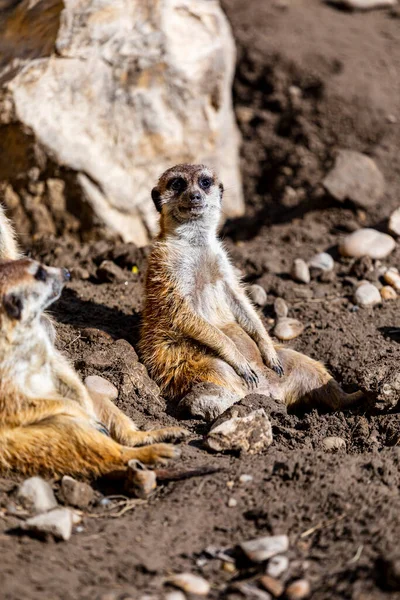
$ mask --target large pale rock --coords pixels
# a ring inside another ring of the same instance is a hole
[[[376,205],[378,201],[382,198],[384,191],[384,179],[382,173],[371,158],[361,153],[349,150],[340,150],[337,155],[334,167],[324,179],[323,184],[326,189],[336,200],[341,201],[349,199],[359,206],[366,208],[370,208]]]
[[[345,237],[339,247],[339,251],[342,256],[352,257],[356,258],[360,257],[367,256],[373,259],[382,259],[389,255],[394,249],[396,244],[393,238],[386,234],[370,228],[364,228],[355,231],[349,235]]]
[[[83,194],[93,211],[91,218],[139,245],[144,245],[156,225],[156,213],[151,201],[150,192],[158,177],[166,168],[180,162],[204,162],[215,168],[230,191],[224,209],[227,216],[239,216],[244,208],[238,164],[238,134],[232,110],[231,85],[235,62],[235,48],[229,24],[217,1],[183,0],[65,0],[63,4],[54,0],[24,0],[0,18],[1,37],[6,41],[4,53],[0,40],[0,81],[5,82],[0,90],[0,121],[6,125],[0,147],[0,153],[9,157],[10,135],[17,150],[21,171],[31,168],[34,153],[34,166],[44,174],[46,162],[51,161],[53,171],[60,166],[67,169],[65,196],[73,189],[76,198]],[[45,212],[53,199],[53,185],[43,192],[42,186],[32,185],[28,204],[36,210],[39,203]],[[12,179],[15,162],[8,159],[0,167],[0,180]],[[36,221],[43,226],[45,218],[42,214]],[[34,144],[35,153],[24,146]],[[46,196],[47,208],[41,196],[42,191]]]

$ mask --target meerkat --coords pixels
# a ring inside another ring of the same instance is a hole
[[[217,233],[220,220],[223,185],[212,170],[203,165],[182,164],[169,169],[162,174],[152,193],[154,204],[160,215],[160,232],[153,244],[149,259],[145,287],[145,300],[139,350],[151,377],[158,383],[165,397],[179,400],[197,383],[208,382],[222,386],[242,397],[251,389],[270,394],[288,406],[301,403],[320,404],[336,409],[352,406],[361,398],[362,393],[346,394],[321,363],[293,350],[273,343],[236,274]]]
[[[173,427],[150,431],[138,431],[134,423],[109,400],[92,399],[79,377],[62,354],[56,349],[42,320],[42,313],[60,295],[67,277],[65,270],[43,266],[35,261],[26,258],[13,261],[0,261],[0,473],[14,472],[50,476],[69,475],[92,478],[125,469],[129,460],[137,459],[148,465],[180,455],[173,445],[152,443],[160,441],[181,439],[187,433],[183,428]],[[154,444],[139,448],[133,448],[145,444]]]

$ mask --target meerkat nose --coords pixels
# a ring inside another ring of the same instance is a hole
[[[189,196],[190,200],[201,200],[201,196],[200,192],[196,191],[197,192],[191,192]]]
[[[64,268],[62,271],[64,280],[67,281],[69,281],[71,279],[71,275],[69,271],[68,270]]]

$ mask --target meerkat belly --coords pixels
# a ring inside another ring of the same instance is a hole
[[[211,324],[219,328],[222,328],[234,321],[234,317],[225,296],[224,287],[224,282],[220,279],[219,281],[207,283],[197,293],[194,300],[194,307],[197,313]]]
[[[26,383],[27,388],[32,395],[37,396],[49,396],[57,392],[56,391],[55,387],[50,370],[46,365],[36,372],[31,373],[27,378]]]

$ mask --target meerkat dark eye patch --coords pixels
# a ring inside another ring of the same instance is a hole
[[[177,177],[179,178],[174,178],[169,181],[167,185],[167,188],[179,192],[181,192],[185,190],[187,186],[187,182],[181,177]]]
[[[151,192],[152,199],[156,208],[157,212],[161,212],[161,195],[157,188],[153,188]]]
[[[45,270],[42,266],[39,266],[37,272],[36,270],[35,278],[36,280],[44,282],[47,280],[47,274]]]
[[[205,190],[209,189],[213,183],[213,182],[212,178],[204,176],[203,176],[199,178],[199,182],[198,182],[200,187]]]
[[[23,306],[21,298],[15,294],[11,293],[3,296],[3,305],[6,312],[10,318],[18,320],[21,319],[22,311]]]

